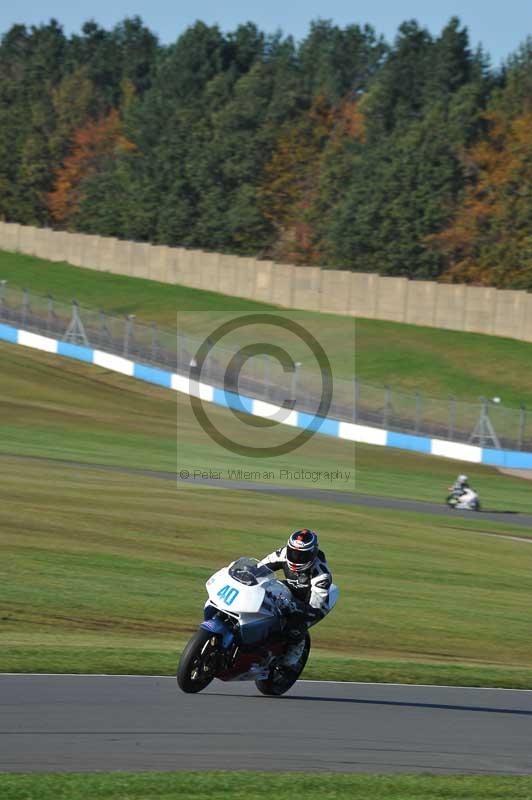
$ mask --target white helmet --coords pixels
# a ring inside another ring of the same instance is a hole
[[[463,474],[460,474],[457,479],[457,481],[459,484],[463,484],[468,482],[468,476]]]

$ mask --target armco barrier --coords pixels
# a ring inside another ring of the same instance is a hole
[[[188,377],[129,360],[125,358],[98,350],[61,341],[6,325],[0,324],[0,340],[28,347],[49,353],[82,361],[141,380],[190,395],[199,396],[202,400],[249,413],[255,416],[276,419],[276,414],[285,414],[285,409],[257,399],[234,394],[208,385],[191,381]],[[354,442],[398,448],[451,459],[515,469],[532,469],[532,453],[491,449],[426,437],[404,434],[328,418],[323,418],[316,427],[314,416],[293,410],[287,417],[283,416],[278,421],[291,426],[306,429],[313,425],[319,433]]]

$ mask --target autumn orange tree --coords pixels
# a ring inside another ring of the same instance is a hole
[[[320,260],[313,237],[312,224],[313,210],[319,194],[322,161],[327,148],[335,149],[340,141],[347,137],[362,136],[363,122],[355,101],[350,99],[335,107],[321,94],[314,101],[310,109],[295,122],[290,122],[280,134],[271,158],[264,167],[259,193],[261,209],[264,216],[274,224],[278,234],[273,254],[278,259],[298,263],[313,264]]]
[[[484,116],[486,135],[466,151],[462,159],[469,179],[462,201],[448,227],[427,239],[430,245],[442,253],[445,261],[443,280],[474,283],[509,288],[532,288],[532,49],[524,50],[514,70],[510,73],[505,89],[495,97],[489,110]]]
[[[75,131],[70,152],[55,175],[54,189],[48,196],[48,205],[52,218],[57,222],[67,226],[74,223],[80,209],[83,182],[107,168],[110,162],[120,154],[134,150],[134,145],[124,136],[122,123],[119,112],[113,108],[107,115],[97,120],[90,120]]]

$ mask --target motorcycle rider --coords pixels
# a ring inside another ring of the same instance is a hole
[[[459,497],[460,497],[470,490],[468,479],[468,476],[463,474],[459,474],[453,485],[449,487],[449,491]]]
[[[479,510],[480,506],[477,492],[469,485],[469,481],[466,475],[460,474],[453,485],[449,487],[450,493],[449,499],[456,497],[457,501],[454,508],[465,509],[470,509]]]
[[[259,563],[266,566],[273,571],[283,570],[285,578],[284,582],[290,590],[294,599],[286,618],[286,630],[290,643],[284,658],[286,665],[296,664],[303,653],[307,628],[323,619],[329,611],[329,590],[332,583],[332,577],[324,553],[320,550],[317,534],[312,530],[305,528],[293,532],[288,539],[287,545],[264,557]]]

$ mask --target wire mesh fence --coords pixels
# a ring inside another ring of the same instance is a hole
[[[0,281],[0,322],[53,338],[97,349],[184,375],[198,377],[204,382],[276,405],[287,405],[296,410],[313,414],[319,410],[328,378],[317,369],[299,364],[288,373],[275,358],[265,355],[245,359],[239,358],[239,349],[214,345],[197,376],[196,356],[202,340],[184,333],[141,322],[133,315],[118,317],[80,306],[77,302],[67,303],[8,286],[6,281]],[[453,398],[433,398],[417,393],[410,393],[389,387],[371,385],[356,379],[349,380],[333,377],[328,415],[338,420],[413,435],[425,436],[487,447],[532,451],[532,414],[523,406],[516,409],[482,398],[476,403]]]

